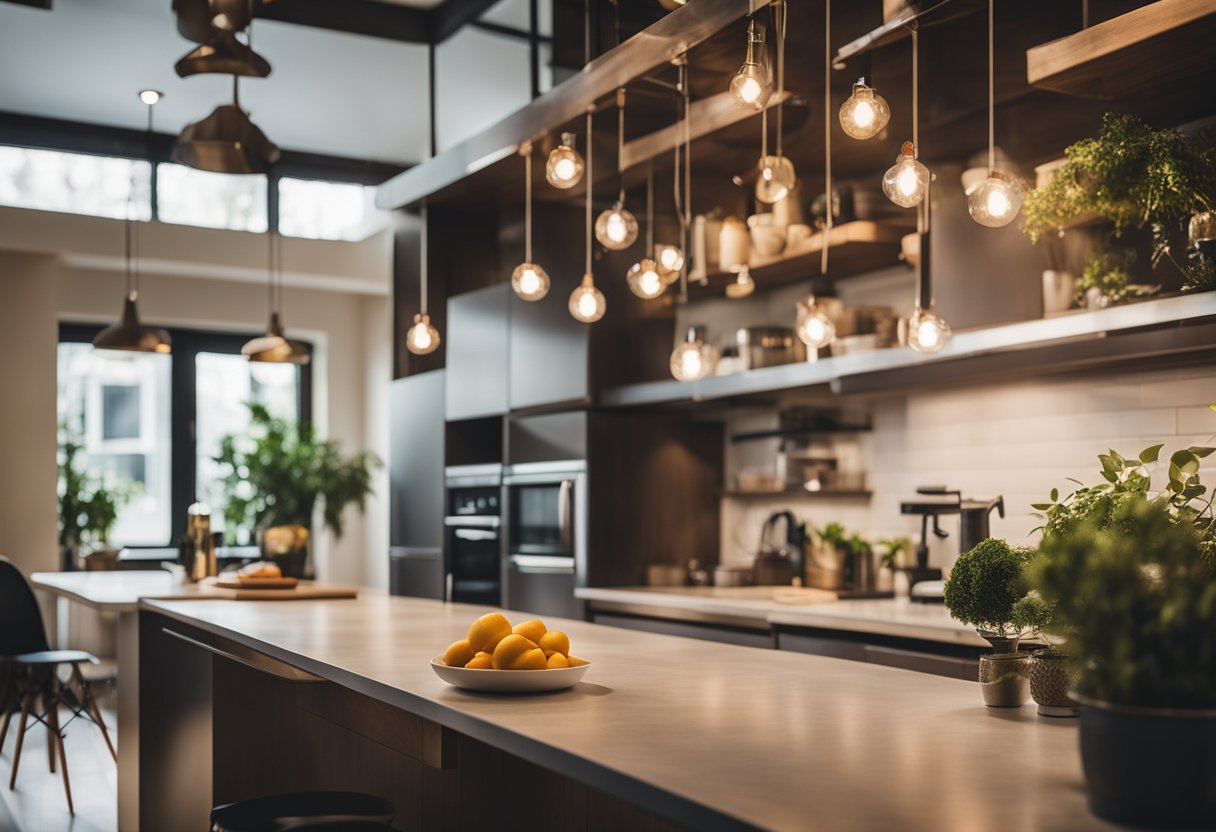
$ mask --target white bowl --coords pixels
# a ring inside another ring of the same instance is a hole
[[[455,687],[470,690],[511,693],[553,691],[572,687],[580,681],[590,667],[590,663],[575,667],[538,670],[513,670],[475,669],[447,666],[441,657],[435,657],[431,662],[432,669],[445,682]]]

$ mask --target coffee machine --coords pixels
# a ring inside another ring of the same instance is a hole
[[[940,527],[940,516],[958,514],[960,519],[959,544],[960,554],[969,550],[990,535],[990,514],[995,508],[1003,519],[1005,513],[1003,495],[991,500],[964,499],[961,491],[950,489],[946,486],[925,486],[917,488],[917,494],[924,498],[901,502],[901,514],[921,516],[921,540],[916,552],[916,565],[905,569],[909,579],[911,600],[926,603],[942,602],[943,598],[942,569],[928,566],[929,549],[927,541],[931,522],[933,536],[943,539],[950,535]]]

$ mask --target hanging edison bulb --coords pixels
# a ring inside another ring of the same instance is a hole
[[[719,353],[716,348],[702,341],[696,327],[690,327],[685,341],[678,345],[671,355],[670,368],[674,378],[681,381],[693,381],[705,378],[711,374],[717,365]]]
[[[769,73],[762,60],[765,39],[763,30],[758,28],[754,19],[749,20],[747,49],[744,63],[732,78],[729,87],[729,92],[735,102],[740,106],[758,111],[764,109],[772,95],[772,81]]]
[[[785,198],[796,185],[796,174],[792,161],[781,155],[766,155],[761,158],[759,165],[759,175],[756,182],[755,195],[759,201],[770,204],[778,202]]]
[[[749,296],[754,293],[756,286],[754,281],[747,266],[743,265],[739,269],[733,282],[727,285],[725,292],[726,297],[732,299],[741,299]]]
[[[612,207],[602,212],[597,219],[595,225],[595,237],[606,248],[613,250],[623,250],[632,245],[637,239],[639,231],[639,224],[633,213],[627,210],[621,201],[617,201]]]
[[[627,284],[632,292],[637,296],[644,299],[653,299],[661,295],[669,284],[665,282],[660,273],[660,268],[657,262],[649,258],[644,258],[631,266],[626,275]]]
[[[594,285],[594,279],[592,273],[586,273],[580,284],[572,293],[569,300],[569,310],[573,317],[580,321],[587,323],[592,323],[601,319],[606,312],[606,300],[604,296]]]
[[[546,165],[546,179],[551,186],[560,189],[568,189],[573,187],[581,181],[585,167],[584,160],[574,147],[575,137],[573,133],[562,133],[561,144],[553,149],[549,154]]]
[[[423,355],[428,354],[436,350],[440,343],[440,336],[436,328],[431,324],[429,315],[425,313],[419,313],[414,316],[414,323],[408,331],[406,337],[407,347],[412,354]]]
[[[945,321],[931,310],[927,310],[918,306],[906,322],[907,343],[910,348],[920,353],[929,354],[939,352],[951,338],[951,329]]]
[[[657,244],[654,250],[654,259],[658,263],[660,275],[669,286],[679,275],[684,266],[685,260],[685,255],[680,247],[672,244]]]
[[[797,304],[797,315],[796,334],[809,348],[818,349],[828,346],[834,339],[836,330],[835,325],[816,301],[815,297],[811,294],[806,302]]]
[[[926,192],[930,179],[929,170],[915,158],[915,150],[912,142],[904,142],[901,152],[894,165],[885,172],[882,183],[883,192],[892,202],[902,207],[912,207],[920,203]]]
[[[839,109],[839,118],[842,128],[846,134],[855,139],[864,140],[874,137],[886,127],[890,118],[890,109],[885,99],[880,95],[861,78],[853,85],[852,93]]]
[[[511,278],[511,285],[516,295],[526,301],[538,301],[546,296],[551,284],[549,276],[543,268],[536,264],[524,261],[513,270]]]
[[[999,227],[1009,224],[1018,215],[1023,200],[1025,189],[1021,179],[994,170],[989,172],[989,176],[975,185],[967,191],[969,212],[972,218],[981,225],[992,227]]]

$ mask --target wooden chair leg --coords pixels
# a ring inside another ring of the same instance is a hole
[[[0,705],[4,710],[3,725],[0,729],[0,752],[2,750],[7,734],[13,712],[13,698],[16,693],[16,671],[9,662],[5,664],[9,665],[4,668],[4,678],[3,693],[0,693]]]
[[[56,735],[49,717],[46,722],[47,738],[47,747],[49,771],[54,774],[56,770]],[[42,699],[43,711],[48,713],[57,707],[52,695],[48,692]]]
[[[54,745],[57,745],[60,761],[60,767],[62,775],[69,814],[74,816],[74,809],[70,786],[67,762],[62,733],[60,730],[58,713],[59,707],[58,687],[60,683],[56,677],[51,682],[48,706],[48,721],[53,730]]]
[[[81,673],[77,664],[72,664],[73,672],[81,689],[83,702],[87,710],[95,719],[113,759],[117,762],[116,750],[112,742],[103,717],[90,686]]]
[[[10,784],[10,790],[14,789],[19,765],[28,716],[36,695],[32,690],[27,690],[22,700],[22,711],[16,736],[16,742]]]

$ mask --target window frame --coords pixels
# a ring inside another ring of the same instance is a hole
[[[196,361],[198,353],[240,354],[241,348],[252,336],[248,334],[180,328],[168,328],[174,349],[171,354],[169,400],[170,442],[170,539],[162,545],[154,544],[124,546],[132,551],[176,549],[188,508],[196,499],[196,459],[195,422],[197,410]],[[311,424],[313,413],[312,361],[298,366],[297,410],[301,424]],[[58,343],[90,343],[105,326],[60,322]],[[314,358],[316,348],[309,342],[301,342]],[[178,419],[179,412],[187,414],[189,418]]]

